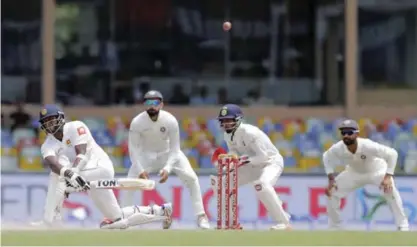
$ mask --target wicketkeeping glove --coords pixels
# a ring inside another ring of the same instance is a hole
[[[240,166],[250,163],[249,157],[245,155],[246,156],[240,156],[239,159],[239,165],[237,166]]]

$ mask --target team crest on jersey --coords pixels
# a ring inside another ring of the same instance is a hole
[[[71,145],[71,142],[69,138],[67,141],[66,139],[66,143],[68,146]]]
[[[82,135],[86,133],[85,128],[84,127],[80,127],[78,128],[77,129],[78,135]]]
[[[47,109],[42,109],[41,111],[41,115],[43,115],[43,116],[47,114]]]
[[[227,114],[227,108],[223,108],[220,113],[221,116],[226,116]]]
[[[362,158],[360,159],[364,159],[362,160],[366,159],[366,156],[362,154],[360,157]]]
[[[160,130],[162,133],[166,131],[166,128],[165,127],[161,127]]]

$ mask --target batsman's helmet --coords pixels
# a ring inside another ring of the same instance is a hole
[[[50,134],[55,134],[65,123],[65,115],[64,113],[58,106],[54,105],[44,105],[41,110],[39,114],[39,121],[41,125],[41,129],[45,131]]]

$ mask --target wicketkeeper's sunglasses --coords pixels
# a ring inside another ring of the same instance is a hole
[[[347,135],[350,136],[354,134],[360,132],[357,130],[341,130],[341,135],[343,136]]]
[[[161,101],[157,99],[147,99],[149,100],[145,100],[144,105],[149,106],[157,106],[161,104]]]

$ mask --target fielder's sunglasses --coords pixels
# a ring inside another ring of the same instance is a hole
[[[354,134],[360,132],[357,130],[341,130],[341,132],[340,132],[342,136],[346,136],[344,135],[350,136]]]
[[[147,99],[149,100],[145,100],[144,105],[149,106],[157,106],[161,104],[161,101],[157,99]]]

